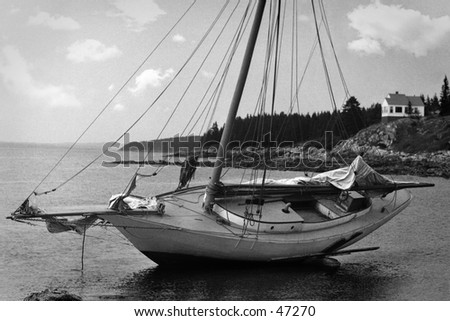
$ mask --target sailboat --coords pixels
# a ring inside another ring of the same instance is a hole
[[[181,172],[180,183],[177,189],[146,197],[131,194],[139,178],[146,175],[136,173],[123,193],[113,196],[108,204],[101,208],[96,207],[54,212],[45,211],[30,205],[29,196],[9,218],[18,221],[30,219],[43,219],[51,232],[75,231],[81,234],[98,219],[107,222],[118,230],[141,252],[159,265],[178,266],[179,262],[195,264],[237,262],[256,263],[295,262],[315,258],[325,258],[354,252],[375,250],[375,247],[347,250],[349,246],[359,241],[389,221],[408,206],[412,199],[411,188],[429,187],[433,184],[414,182],[398,182],[377,173],[359,156],[348,166],[323,173],[281,180],[267,179],[265,167],[261,177],[238,184],[223,181],[223,169],[226,163],[227,149],[251,64],[266,5],[266,0],[258,0],[234,92],[209,183],[205,185],[187,186],[195,170],[196,159],[187,159]],[[280,16],[281,6],[278,1],[278,12],[274,17]]]

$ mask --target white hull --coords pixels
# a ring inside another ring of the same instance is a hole
[[[227,261],[262,262],[290,260],[300,260],[311,256],[330,253],[348,246],[360,240],[387,222],[409,205],[412,196],[406,189],[391,193],[383,199],[374,198],[370,209],[359,215],[355,215],[350,219],[342,220],[342,224],[336,224],[323,228],[306,230],[302,231],[297,229],[289,232],[265,232],[258,230],[245,229],[236,224],[224,224],[216,215],[205,213],[202,209],[200,201],[203,191],[192,191],[185,194],[179,193],[166,202],[166,210],[164,215],[154,214],[132,214],[133,210],[129,215],[105,214],[100,216],[112,224],[140,251],[159,264],[170,263],[174,261],[191,261],[204,260]]]

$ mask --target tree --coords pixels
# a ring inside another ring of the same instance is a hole
[[[408,100],[408,105],[405,110],[405,112],[410,118],[413,113],[413,110],[411,101]]]
[[[432,99],[431,102],[431,106],[430,104],[431,110],[433,113],[439,111],[440,109],[440,105],[439,100],[436,94],[435,94]]]
[[[424,105],[425,116],[428,116],[432,114],[431,105],[431,100],[429,96],[428,94],[426,100],[425,98],[423,99]]]
[[[364,122],[366,126],[370,126],[374,124],[379,123],[381,120],[381,110],[382,108],[380,103],[374,103],[368,108],[363,109],[364,118]]]
[[[344,125],[346,130],[347,134],[351,136],[355,134],[360,130],[365,127],[363,113],[358,100],[352,95],[346,102],[343,108],[342,116]]]
[[[440,102],[439,100],[440,106],[440,115],[443,116],[450,115],[450,90],[448,81],[447,76],[445,76],[442,87],[440,97]]]
[[[205,147],[208,147],[211,143],[216,142],[220,142],[221,137],[223,130],[223,126],[220,130],[217,123],[218,122],[214,122],[212,126],[203,136],[202,140],[202,144],[207,146],[203,146]]]

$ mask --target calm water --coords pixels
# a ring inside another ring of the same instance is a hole
[[[355,247],[382,246],[378,251],[339,257],[343,267],[333,273],[322,269],[295,266],[275,267],[257,267],[172,271],[161,269],[141,254],[113,228],[96,228],[88,230],[84,263],[85,269],[81,273],[81,236],[72,233],[50,234],[43,225],[31,226],[0,218],[0,300],[21,300],[30,293],[50,288],[60,288],[81,296],[86,300],[450,300],[450,215],[450,181],[439,178],[400,177],[436,183],[436,188],[413,190],[415,197],[410,207],[380,229],[360,242]],[[3,217],[5,217],[23,201],[64,152],[64,148],[48,146],[0,144],[0,191]],[[91,168],[55,193],[39,198],[39,205],[63,205],[106,204],[111,195],[121,192],[136,168],[107,168],[96,165]],[[54,187],[73,174],[99,153],[100,149],[92,147],[76,149],[41,189]],[[156,177],[141,182],[137,193],[148,195],[173,189],[178,183],[178,167],[169,167]],[[194,183],[206,183],[209,169],[198,169]],[[233,179],[239,179],[241,172],[233,169],[228,175]],[[280,172],[278,177],[288,177],[297,173]],[[155,169],[147,168],[143,172],[151,173]]]

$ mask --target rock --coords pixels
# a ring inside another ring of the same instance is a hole
[[[77,295],[71,294],[64,290],[52,289],[53,290],[47,289],[46,290],[39,292],[32,293],[25,298],[24,301],[82,301],[81,297]]]

